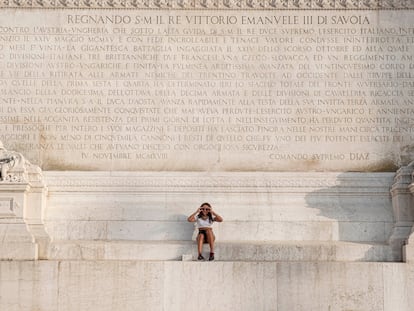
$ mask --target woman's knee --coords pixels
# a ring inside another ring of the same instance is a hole
[[[203,244],[204,240],[204,235],[202,234],[198,234],[197,239],[198,242],[202,242]]]
[[[209,230],[208,235],[207,233],[208,237],[209,242],[210,241],[214,241],[215,240],[215,236],[213,232],[211,231],[213,230]]]

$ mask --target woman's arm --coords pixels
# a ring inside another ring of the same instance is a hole
[[[211,213],[213,216],[214,221],[218,222],[222,222],[223,220],[223,218],[215,212],[212,210],[211,209]]]
[[[200,208],[198,208],[197,211],[190,215],[187,219],[188,222],[194,222],[196,221],[196,217],[195,216],[200,213]]]

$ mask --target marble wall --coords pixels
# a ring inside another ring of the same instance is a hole
[[[233,310],[294,311],[337,311],[350,310],[373,311],[410,311],[413,304],[414,276],[413,265],[393,263],[353,263],[277,262],[265,263],[227,262],[205,263],[190,262],[116,261],[40,261],[36,262],[0,262],[0,309],[10,311],[40,310],[45,311],[88,311],[92,308],[105,311],[122,310],[202,310],[207,309],[221,311]]]
[[[23,152],[29,160],[47,170],[226,171],[393,171],[412,160],[414,135],[413,123],[413,73],[414,32],[412,27],[413,13],[409,10],[359,10],[355,11],[281,10],[84,10],[49,10],[45,19],[43,9],[2,11],[0,26],[0,117],[0,139],[12,150]]]

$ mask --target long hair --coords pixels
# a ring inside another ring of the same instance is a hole
[[[208,222],[213,223],[214,219],[213,221],[213,217],[211,213],[212,212],[208,212],[208,215],[207,213],[209,220],[210,221]],[[211,210],[211,205],[208,203],[206,202],[200,205],[200,207],[203,207],[205,205],[209,207]],[[202,214],[201,211],[198,215],[198,218],[201,218]]]

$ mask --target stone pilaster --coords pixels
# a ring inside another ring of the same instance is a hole
[[[393,210],[395,223],[392,234],[389,240],[389,242],[393,249],[393,251],[396,255],[401,256],[403,246],[406,244],[414,223],[414,219],[413,196],[408,187],[412,184],[413,165],[409,165],[401,168],[397,171],[392,188],[391,189]]]
[[[406,245],[403,246],[403,257],[405,262],[414,263],[414,225],[413,225],[409,234],[409,236],[407,240]],[[414,214],[414,170],[412,174],[411,182],[408,187],[408,189],[411,194],[411,204],[410,209],[412,214]],[[414,166],[414,165],[411,165],[411,167]]]

